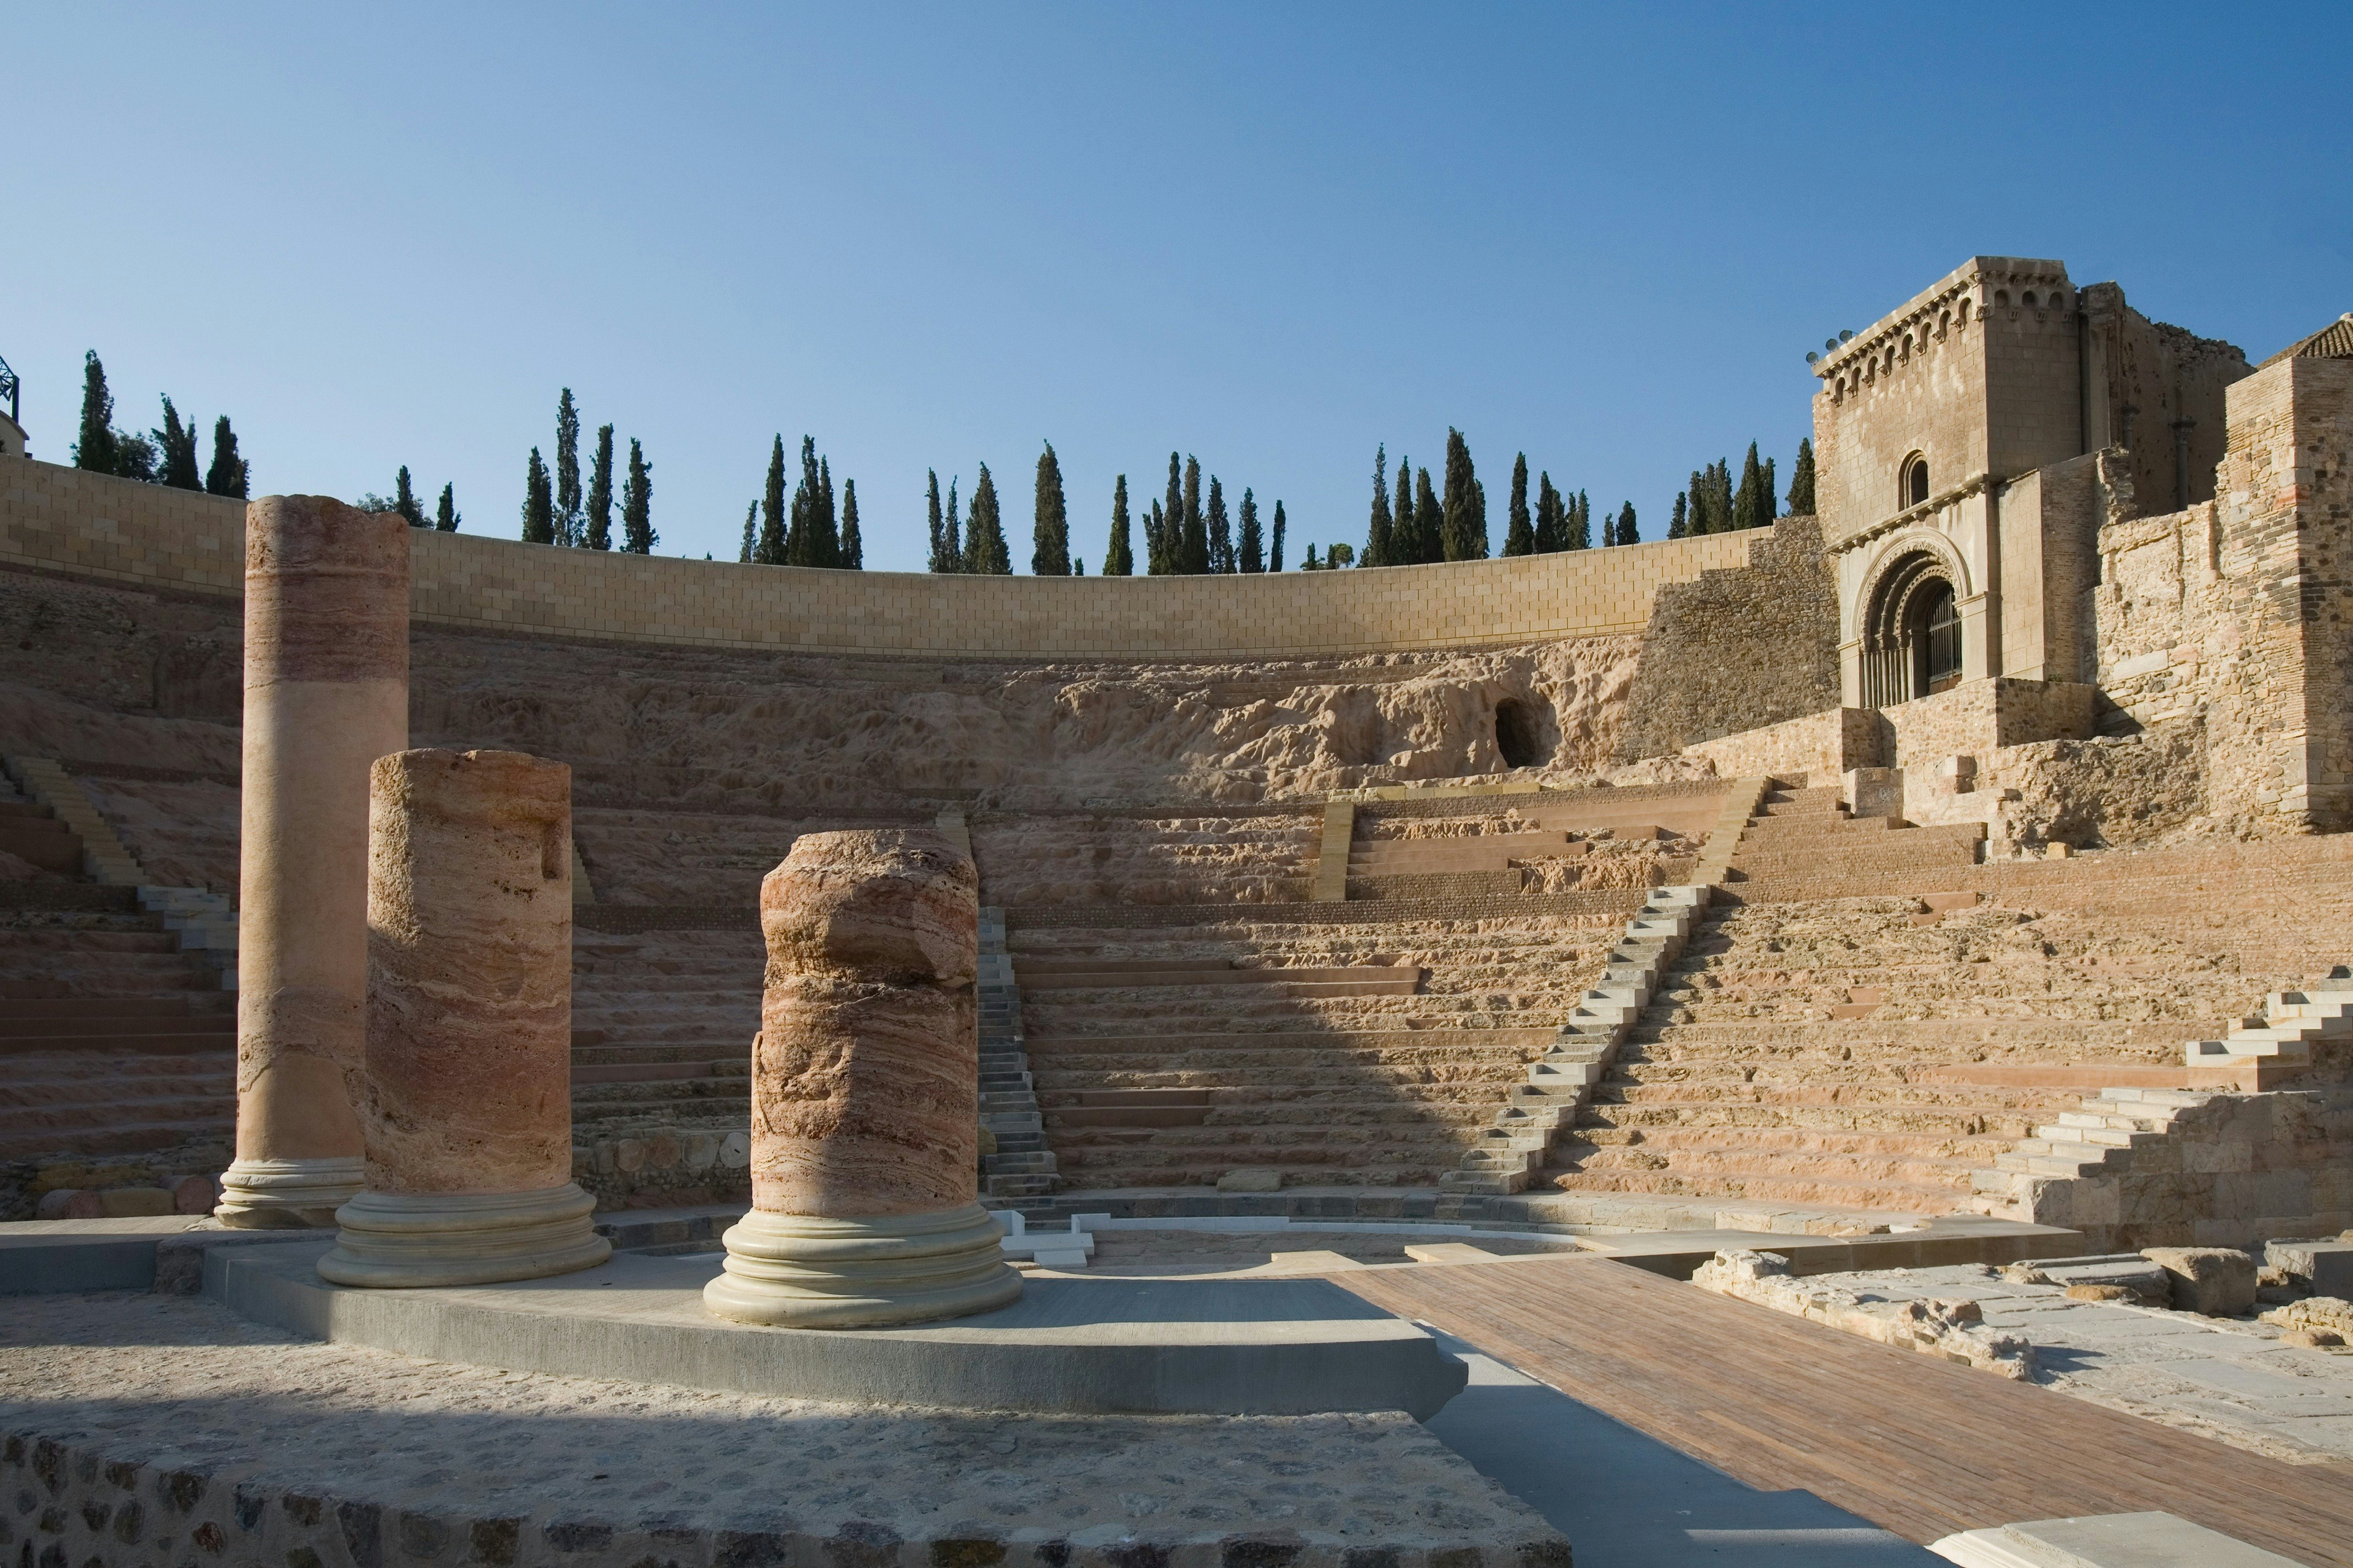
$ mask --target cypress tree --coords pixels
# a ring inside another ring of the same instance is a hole
[[[1116,477],[1109,537],[1100,575],[1127,576],[1134,574],[1128,497],[1124,473]]]
[[[1777,484],[1774,460],[1768,457],[1764,460],[1759,495],[1759,526],[1770,525],[1777,514]]]
[[[1686,533],[1691,536],[1699,536],[1712,531],[1708,512],[1710,475],[1699,470],[1691,472],[1688,488],[1684,493],[1687,498]]]
[[[553,543],[553,502],[550,478],[537,447],[531,448],[526,477],[526,498],[522,510],[522,539],[523,542]]]
[[[760,504],[756,499],[747,505],[747,512],[743,530],[738,559],[740,563],[753,563],[754,560],[756,520]]]
[[[1540,553],[1557,552],[1564,547],[1566,537],[1561,499],[1549,479],[1548,470],[1539,475],[1539,488],[1533,534],[1534,550]]]
[[[1445,560],[1445,510],[1438,500],[1438,488],[1430,484],[1430,468],[1418,468],[1414,472],[1414,564],[1420,566]]]
[[[846,570],[862,570],[862,537],[860,528],[853,480],[845,480],[839,539],[839,563]]]
[[[1236,552],[1230,521],[1219,479],[1213,475],[1209,478],[1209,489],[1204,527],[1208,555],[1207,571],[1213,574],[1232,574],[1237,570]]]
[[[1591,546],[1590,521],[1591,518],[1589,501],[1585,492],[1580,490],[1575,498],[1574,508],[1566,534],[1566,549],[1584,549]]]
[[[452,532],[457,531],[462,519],[454,503],[454,484],[446,484],[439,497],[434,526],[437,531]]]
[[[1147,552],[1147,574],[1151,575],[1172,574],[1173,562],[1167,516],[1162,500],[1155,500],[1144,521]]]
[[[1071,575],[1066,500],[1057,456],[1049,441],[1038,461],[1035,483],[1032,572],[1036,575]]]
[[[113,404],[101,363],[94,351],[86,351],[84,388],[79,437],[73,449],[76,468],[105,474],[120,473],[121,456],[112,426]]]
[[[555,473],[555,537],[558,543],[574,547],[583,542],[584,532],[583,497],[578,457],[579,420],[571,391],[567,386],[561,391],[558,408]]]
[[[780,432],[772,437],[772,449],[759,504],[763,518],[752,557],[754,562],[768,564],[786,564],[786,509],[785,457]]]
[[[818,566],[817,547],[818,521],[816,515],[820,500],[821,479],[812,437],[805,435],[801,453],[801,476],[792,493],[785,542],[785,563],[802,567]]]
[[[623,493],[624,552],[647,555],[659,542],[659,535],[650,523],[650,465],[643,460],[639,440],[630,439],[628,461]]]
[[[818,464],[818,482],[813,511],[815,529],[811,551],[813,565],[837,569],[843,565],[844,558],[834,489],[829,472],[829,460],[820,457]]]
[[[1181,467],[1178,454],[1171,451],[1168,481],[1161,515],[1162,533],[1162,564],[1155,570],[1170,574],[1185,573],[1184,508]]]
[[[1440,558],[1447,561],[1478,560],[1489,557],[1489,542],[1484,513],[1483,490],[1478,484],[1467,444],[1458,430],[1450,427],[1445,463],[1445,489],[1441,514]]]
[[[1635,508],[1630,500],[1624,503],[1617,519],[1616,538],[1615,542],[1622,545],[1639,542],[1640,539]]]
[[[1241,573],[1259,574],[1265,570],[1263,539],[1253,491],[1247,486],[1240,507],[1236,552],[1236,567]]]
[[[1746,530],[1757,526],[1764,520],[1762,510],[1764,503],[1760,497],[1765,482],[1758,460],[1757,443],[1752,442],[1745,458],[1737,489],[1733,500],[1730,526],[1736,530]]]
[[[1815,462],[1810,437],[1802,439],[1793,467],[1792,478],[1788,496],[1788,510],[1792,515],[1813,515],[1816,510],[1815,482]]]
[[[1681,539],[1686,537],[1688,532],[1687,500],[1685,492],[1678,492],[1674,500],[1667,537],[1671,539]]]
[[[427,523],[421,508],[413,492],[410,471],[405,464],[397,470],[394,510],[413,527],[424,527]],[[193,468],[193,452],[189,461]]]
[[[1286,523],[1282,500],[1277,500],[1271,528],[1268,571],[1279,573],[1283,570],[1284,541]]]
[[[1183,507],[1178,541],[1179,558],[1176,570],[1185,574],[1204,574],[1211,570],[1206,521],[1201,505],[1200,484],[1201,471],[1197,458],[1187,456],[1183,469],[1182,500]]]
[[[611,518],[615,494],[615,458],[614,426],[608,423],[599,427],[586,504],[585,545],[588,548],[606,552],[612,548]]]
[[[961,534],[956,479],[952,477],[944,514],[943,545],[946,564],[944,570],[953,573],[962,573],[967,569]]]
[[[1364,566],[1390,565],[1392,525],[1386,475],[1385,443],[1377,446],[1372,500],[1366,545],[1362,559]]]
[[[152,433],[161,458],[155,479],[164,486],[200,491],[201,488],[196,454],[196,434],[192,424],[183,424],[168,395],[162,397],[164,425]]]
[[[247,500],[249,489],[249,473],[238,451],[237,441],[227,415],[216,417],[213,439],[213,456],[206,479],[206,491],[215,495]]]
[[[929,543],[928,571],[937,574],[950,570],[944,552],[944,541],[941,498],[935,469],[927,469],[927,508]]]
[[[1413,506],[1410,459],[1402,454],[1397,471],[1396,494],[1390,529],[1385,552],[1385,563],[1395,565],[1419,563],[1419,528]]]
[[[1527,470],[1524,452],[1516,456],[1513,475],[1506,537],[1502,553],[1508,557],[1535,553],[1535,535],[1527,499]]]
[[[1005,575],[1011,574],[1009,552],[1001,522],[997,497],[988,468],[984,462],[979,468],[966,531],[967,569],[975,574]]]

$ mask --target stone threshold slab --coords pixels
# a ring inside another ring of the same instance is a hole
[[[1847,1237],[1754,1232],[1726,1229],[1579,1236],[1578,1247],[1672,1279],[1687,1279],[1718,1251],[1767,1251],[1788,1258],[1792,1274],[1802,1276],[1876,1268],[1923,1268],[1977,1263],[1989,1265],[2074,1255],[2084,1244],[2082,1233],[2059,1227],[1969,1216],[1929,1220],[1914,1229],[1888,1234]]]
[[[902,1405],[1081,1414],[1297,1415],[1401,1410],[1422,1419],[1462,1388],[1467,1371],[1427,1333],[1322,1279],[1028,1279],[1021,1300],[995,1313],[904,1328],[833,1331],[779,1329],[723,1321],[704,1310],[701,1288],[721,1267],[718,1255],[617,1255],[604,1266],[555,1279],[505,1286],[425,1289],[352,1289],[327,1284],[314,1271],[326,1243],[212,1251],[205,1259],[205,1293],[251,1320],[321,1340],[512,1371],[621,1380],[731,1393]]]

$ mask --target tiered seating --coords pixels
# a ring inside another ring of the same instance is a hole
[[[2212,1025],[2211,963],[2189,953],[2147,954],[2125,982],[2080,932],[2045,929],[2015,910],[1961,909],[1923,924],[1913,899],[1750,904],[1713,918],[1687,951],[1556,1152],[1549,1184],[1567,1190],[1744,1197],[1862,1209],[1944,1213],[1966,1205],[1974,1173],[2084,1094],[2106,1084],[2180,1082],[2180,1040]]]
[[[1775,788],[1767,794],[1733,858],[1732,889],[1751,901],[1814,899],[1934,889],[1958,886],[1949,874],[1974,864],[1984,830],[1980,823],[1919,827],[1894,816],[1857,817],[1848,815],[1837,787]]]
[[[1065,1191],[1210,1184],[1234,1169],[1276,1167],[1290,1184],[1431,1186],[1461,1160],[1589,984],[1621,921],[1604,917],[1578,922],[1556,918],[1117,928],[1032,926],[1011,931],[1031,1068]]]
[[[575,939],[573,1071],[575,1142],[586,1144],[645,1128],[706,1127],[733,1131],[748,1125],[750,1053],[758,1025],[765,952],[757,923],[747,918],[741,929],[612,935],[582,929]]]
[[[1314,809],[1241,808],[1217,813],[982,815],[971,826],[974,851],[985,875],[988,901],[1003,906],[1102,902],[1149,903],[1274,903],[1303,900],[1318,846],[1321,818]]]
[[[190,1154],[190,1168],[225,1159],[235,1114],[235,997],[220,989],[219,975],[194,954],[184,954],[156,917],[131,912],[127,898],[119,912],[17,910],[0,917],[0,1160],[41,1164],[55,1158],[102,1163],[201,1145],[206,1158]]]

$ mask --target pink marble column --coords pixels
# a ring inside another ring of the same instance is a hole
[[[373,765],[367,916],[369,973],[365,1081],[359,1107],[366,1159],[366,1190],[340,1209],[340,1245],[318,1264],[321,1275],[337,1283],[374,1286],[470,1285],[564,1273],[604,1262],[610,1246],[592,1231],[592,1201],[571,1179],[571,915],[569,767],[517,752],[421,749],[384,756]]]
[[[397,515],[366,513],[328,497],[271,496],[251,502],[247,518],[237,1146],[216,1215],[230,1226],[262,1228],[331,1225],[335,1208],[361,1190],[361,1136],[353,1109],[364,1057],[368,770],[375,758],[406,746],[409,528]]]
[[[752,1130],[753,1211],[727,1233],[725,1269],[704,1290],[709,1310],[729,1319],[813,1328],[869,1326],[966,1315],[1003,1306],[1019,1295],[1020,1279],[1002,1259],[996,1223],[977,1203],[976,879],[971,861],[930,832],[887,830],[806,834],[762,885],[761,917],[768,951],[761,1032],[754,1043]]]

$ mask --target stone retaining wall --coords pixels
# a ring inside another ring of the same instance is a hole
[[[579,638],[700,646],[988,657],[1264,657],[1466,647],[1641,632],[1662,586],[1748,564],[1753,540],[1746,532],[1482,562],[1327,573],[1164,578],[991,577],[754,566],[542,546],[467,533],[414,532],[412,617],[415,623]],[[232,596],[242,592],[244,503],[18,458],[0,458],[0,563],[155,588]]]

